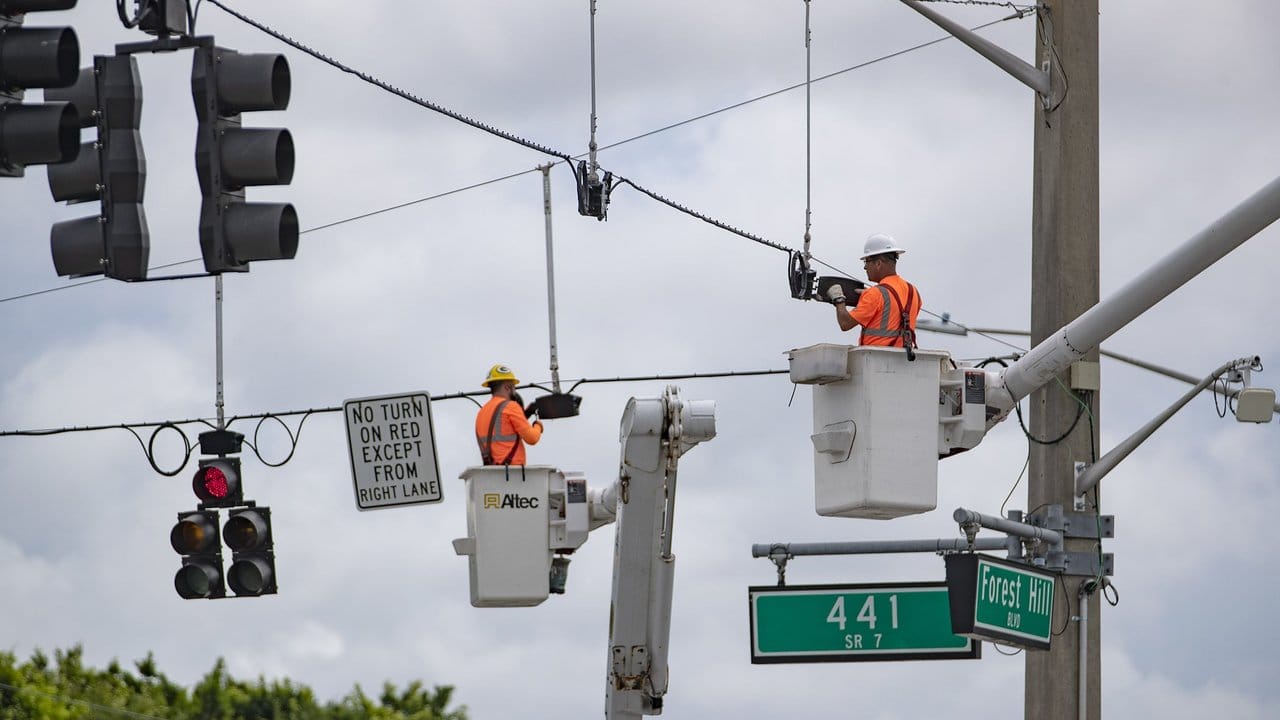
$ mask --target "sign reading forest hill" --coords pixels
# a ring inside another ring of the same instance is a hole
[[[441,502],[443,498],[435,445],[429,393],[420,392],[403,395],[346,400],[343,407],[354,483],[356,503],[359,511],[406,505]]]

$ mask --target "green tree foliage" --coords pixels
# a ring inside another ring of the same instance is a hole
[[[429,689],[416,680],[402,691],[388,682],[376,700],[367,696],[357,684],[350,694],[335,702],[319,703],[310,688],[284,680],[246,682],[231,678],[222,659],[189,691],[161,674],[152,655],[133,663],[137,673],[125,669],[114,659],[104,671],[85,667],[81,646],[55,652],[53,660],[37,649],[27,662],[20,662],[13,653],[0,652],[0,720],[108,720],[115,718],[130,720],[467,720],[465,706],[449,709],[453,693],[452,686],[435,686]]]

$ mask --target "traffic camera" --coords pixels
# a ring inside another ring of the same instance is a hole
[[[290,184],[294,167],[294,145],[287,128],[245,128],[241,122],[241,112],[285,109],[289,101],[291,83],[288,62],[280,54],[242,54],[226,48],[204,46],[195,48],[191,84],[197,120],[196,169],[203,198],[199,226],[200,245],[207,273],[248,272],[251,260],[293,259],[298,247],[298,219],[292,204],[245,202],[245,187]]]
[[[75,7],[76,0],[0,0],[0,177],[22,177],[26,166],[65,162],[75,158],[79,149],[79,120],[73,107],[65,103],[23,104],[25,89],[66,87],[74,82],[79,62],[79,47],[76,35],[70,27],[24,28],[25,15],[34,12],[65,10]],[[46,92],[46,101],[52,100]]]
[[[135,60],[130,56],[96,56],[92,67],[81,70],[74,84],[62,90],[46,91],[46,98],[66,101],[78,117],[78,126],[96,128],[96,140],[82,144],[74,162],[49,166],[48,180],[53,199],[71,204],[97,201],[99,210],[91,215],[54,224],[49,241],[57,275],[75,277],[101,275],[120,280],[145,280],[149,258],[149,233],[143,206],[146,171],[140,131],[142,89]]]

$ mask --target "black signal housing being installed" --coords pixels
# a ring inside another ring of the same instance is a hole
[[[75,161],[48,167],[48,180],[53,199],[71,204],[98,201],[98,213],[53,224],[50,237],[51,253],[58,276],[80,277],[98,275],[128,281],[146,279],[149,256],[149,232],[143,205],[145,191],[146,165],[140,132],[142,85],[133,56],[95,56],[93,66],[81,70],[75,83],[64,89],[46,91],[45,98],[65,101],[76,110],[79,126],[97,128],[97,139],[81,145]]]
[[[248,272],[251,260],[291,259],[296,255],[299,229],[296,212],[291,204],[246,202],[244,189],[249,186],[290,184],[294,168],[294,146],[289,130],[281,128],[244,128],[241,123],[241,112],[283,110],[288,106],[291,88],[290,70],[283,54],[245,54],[215,46],[201,46],[194,50],[191,84],[197,120],[196,169],[203,198],[199,224],[200,245],[207,273]]]
[[[26,166],[58,163],[73,160],[79,151],[79,120],[73,107],[64,103],[51,102],[48,95],[44,104],[23,104],[25,89],[66,87],[75,81],[80,54],[77,36],[70,27],[23,28],[26,13],[71,9],[77,0],[0,0],[0,177],[22,177]]]

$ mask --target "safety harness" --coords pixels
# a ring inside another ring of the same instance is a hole
[[[508,435],[498,434],[503,410],[512,400],[504,400],[495,408],[487,437],[483,438],[477,437],[483,464],[488,465],[509,465],[516,452],[521,446],[522,441],[518,434],[514,435]],[[500,441],[514,441],[511,451],[502,462],[495,463],[492,451],[492,444],[495,440]]]
[[[875,337],[890,337],[895,339],[893,344],[906,349],[908,361],[914,361],[916,344],[915,333],[911,328],[909,314],[911,305],[914,301],[914,286],[907,282],[909,291],[906,305],[903,304],[896,291],[890,286],[886,284],[879,284],[875,286],[881,293],[884,307],[879,328],[863,327],[863,334]],[[894,330],[888,328],[892,308],[890,296],[900,309],[899,320],[899,328]]]

